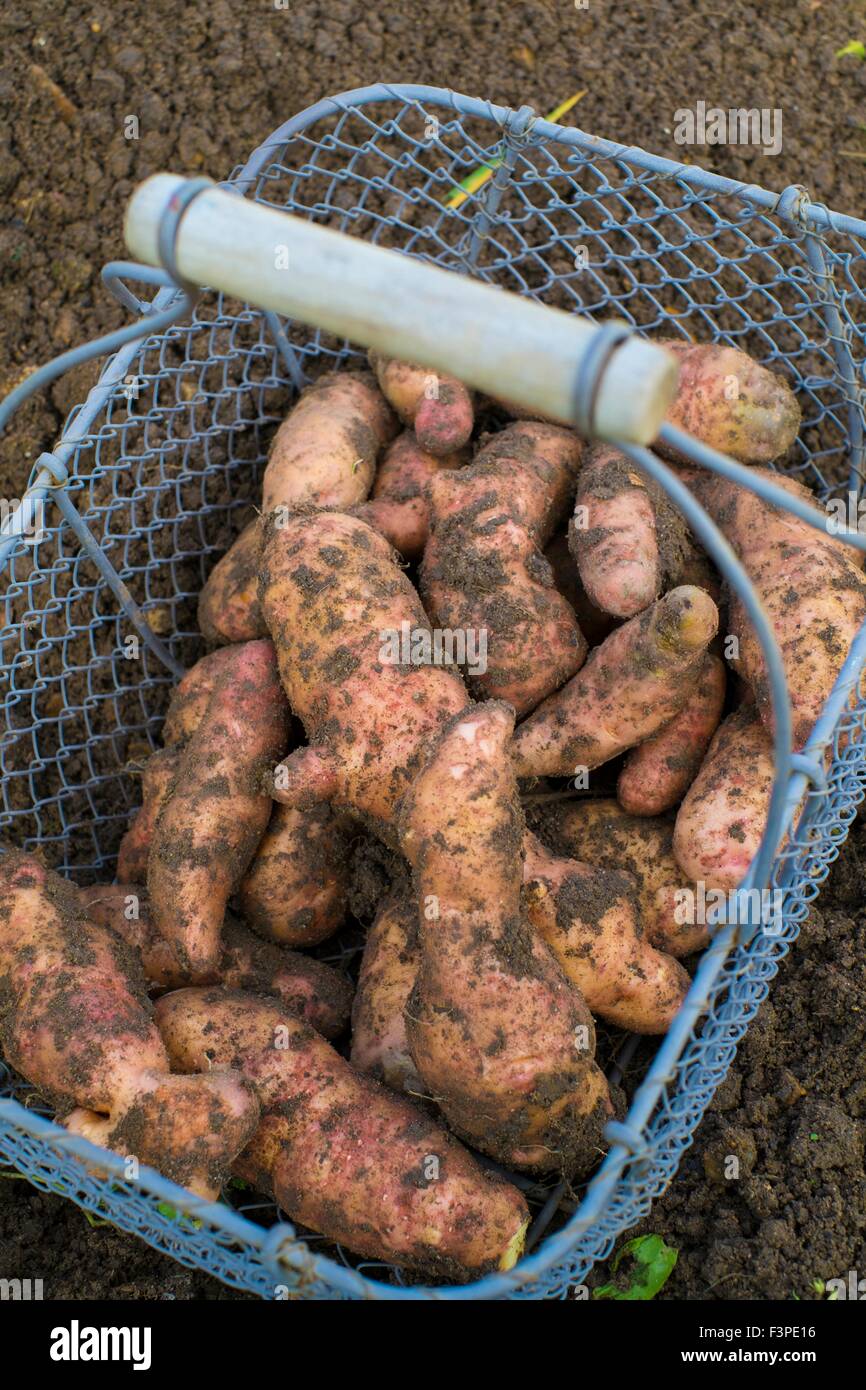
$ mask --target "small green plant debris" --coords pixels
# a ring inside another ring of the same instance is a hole
[[[162,1202],[157,1205],[157,1211],[168,1220],[176,1222],[181,1225],[185,1224],[189,1224],[192,1228],[197,1230],[201,1228],[203,1222],[199,1219],[190,1217],[174,1208],[170,1203]]]
[[[851,40],[836,52],[836,57],[849,56],[854,56],[861,60],[866,59],[866,44],[858,40]]]
[[[838,1290],[836,1289],[829,1293],[827,1291],[826,1285],[824,1280],[819,1277],[813,1280],[809,1286],[812,1292],[816,1295],[818,1299],[826,1299],[826,1301],[838,1301]],[[800,1301],[798,1294],[794,1293],[793,1296],[794,1300]]]
[[[109,1220],[98,1218],[86,1209],[83,1209],[83,1215],[90,1226],[95,1229],[112,1226],[112,1224]]]
[[[629,1286],[624,1289],[610,1282],[594,1290],[593,1297],[597,1299],[608,1298],[622,1301],[651,1300],[666,1283],[676,1264],[678,1257],[678,1251],[667,1245],[660,1235],[649,1235],[635,1238],[624,1245],[612,1260],[611,1273],[615,1275],[624,1257],[631,1256],[634,1262]]]

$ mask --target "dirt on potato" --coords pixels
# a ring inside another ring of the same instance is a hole
[[[568,119],[586,130],[779,190],[797,182],[837,210],[858,214],[862,208],[866,63],[834,56],[843,43],[862,35],[863,6],[855,0],[737,0],[713,9],[695,0],[594,0],[583,10],[564,0],[455,0],[444,8],[415,0],[320,0],[273,4],[226,0],[180,6],[161,0],[137,6],[9,0],[0,15],[0,395],[52,355],[126,322],[127,315],[99,284],[99,266],[123,254],[123,210],[136,183],[159,168],[224,177],[282,120],[328,94],[377,81],[431,83],[544,112],[578,89],[586,93]],[[846,847],[792,956],[787,961],[674,1183],[646,1224],[681,1252],[664,1298],[716,1299],[814,1297],[813,1280],[866,1270],[862,1144],[866,1113],[866,1063],[863,1050],[866,839],[857,831]],[[75,1206],[0,1169],[0,1276],[43,1278],[46,1298],[244,1298],[105,1225],[90,1225]],[[0,497],[18,497],[38,452],[51,447],[66,413],[83,399],[96,376],[85,364],[27,403],[0,441]],[[739,145],[685,150],[673,141],[674,113],[697,103],[783,110],[783,147],[776,158]],[[382,866],[374,853],[358,896],[370,912]],[[722,1177],[728,1153],[740,1157],[739,1180]]]

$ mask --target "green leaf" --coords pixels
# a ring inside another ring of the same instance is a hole
[[[862,60],[866,57],[866,46],[862,41],[856,40],[851,40],[836,52],[836,57],[847,56],[854,56]]]
[[[168,1203],[162,1202],[157,1205],[157,1211],[168,1220],[175,1221],[179,1224],[188,1224],[193,1228],[197,1230],[201,1228],[202,1224],[201,1219],[189,1217],[185,1214],[180,1212]]]
[[[83,1214],[88,1223],[92,1228],[96,1229],[109,1226],[113,1223],[107,1220],[99,1219],[86,1209],[83,1209]]]
[[[631,1272],[631,1283],[625,1290],[610,1283],[594,1290],[593,1297],[597,1299],[608,1298],[622,1301],[651,1300],[665,1284],[676,1264],[679,1252],[666,1245],[662,1237],[657,1235],[648,1235],[635,1238],[624,1245],[617,1254],[611,1264],[611,1272],[615,1275],[624,1256],[633,1256],[634,1266]]]

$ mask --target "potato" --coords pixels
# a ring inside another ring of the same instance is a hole
[[[263,480],[262,511],[267,513],[278,507],[290,512],[310,505],[339,508],[350,507],[366,499],[372,485],[378,456],[398,431],[394,416],[377,389],[373,379],[367,372],[343,372],[323,375],[304,391],[274,436]]]
[[[420,960],[420,947],[417,907],[405,892],[391,892],[381,904],[367,935],[352,1012],[351,1063],[357,1070],[371,1075],[394,1091],[423,1095],[423,1084],[418,1076],[409,1048],[405,1011],[417,976]]]
[[[723,721],[712,741],[698,775],[686,795],[676,818],[672,847],[678,864],[689,880],[702,882],[706,888],[728,890],[738,887],[756,853],[764,832],[774,776],[773,745],[753,705],[747,702]]]
[[[527,836],[525,871],[528,917],[561,966],[564,974],[580,991],[593,1013],[618,1027],[641,1033],[666,1033],[691,983],[686,972],[672,957],[657,950],[644,935],[635,880],[620,869],[606,869],[555,856],[534,836]]]
[[[655,340],[677,358],[679,366],[678,391],[666,421],[693,435],[702,443],[745,464],[765,464],[781,456],[792,446],[800,429],[801,411],[794,394],[782,375],[771,372],[738,349],[717,344],[695,344],[677,340]],[[654,447],[665,457],[681,457],[659,441]]]
[[[117,878],[120,883],[142,882],[146,877],[148,861],[154,828],[159,812],[166,798],[180,761],[180,750],[175,748],[166,748],[153,753],[145,764],[142,773],[142,806],[136,814],[121,841],[117,863]]]
[[[655,601],[661,592],[662,574],[653,502],[644,477],[627,458],[612,446],[600,445],[592,450],[580,473],[575,506],[575,518],[569,533],[569,540],[583,585],[591,601],[601,609],[621,618],[629,618],[642,611]]]
[[[841,669],[853,640],[866,618],[866,586],[852,549],[836,536],[825,536],[801,520],[770,506],[743,488],[720,478],[692,469],[684,476],[700,501],[725,534],[747,571],[779,642],[792,709],[794,749],[803,749]],[[763,653],[739,599],[732,598],[727,622],[740,647],[736,668],[753,690],[762,718],[772,731],[773,717]],[[807,501],[815,501],[804,487],[764,470],[762,474]]]
[[[395,420],[368,373],[326,374],[305,390],[276,433],[263,479],[263,509],[280,508],[283,513],[313,506],[350,508],[366,499],[373,482],[378,457],[397,431]],[[257,593],[261,531],[257,519],[249,524],[212,571],[200,595],[198,615],[200,629],[209,643],[241,642],[268,636]]]
[[[223,954],[212,982],[228,987],[277,996],[287,1008],[328,1038],[336,1036],[346,1028],[352,1000],[352,989],[347,979],[325,963],[257,939],[244,925],[227,913],[222,930]],[[117,934],[134,950],[141,964],[149,991],[181,988],[191,982],[189,972],[182,967],[173,944],[159,935],[152,921],[146,889],[135,885],[99,884],[80,890],[81,899],[90,921]]]
[[[280,772],[274,794],[278,800],[297,805],[332,797],[334,806],[365,820],[387,840],[396,804],[413,779],[443,724],[466,705],[466,691],[456,669],[430,664],[429,623],[413,585],[396,564],[389,544],[361,520],[333,513],[292,516],[283,526],[268,518],[260,580],[263,611],[277,650],[281,678],[292,708],[303,722],[311,746],[291,756]],[[404,625],[418,658],[404,662],[400,647]]]
[[[203,717],[217,681],[232,668],[238,654],[230,648],[219,648],[199,659],[183,676],[173,691],[163,726],[162,735],[166,747],[185,744],[196,731]]]
[[[469,390],[454,378],[428,369],[386,357],[371,350],[368,356],[382,392],[403,423],[413,426],[419,444],[427,453],[441,457],[462,449],[470,439],[474,425],[473,397]]]
[[[267,636],[267,632],[258,602],[257,592],[258,576],[258,556],[262,540],[257,517],[245,527],[228,551],[213,568],[199,596],[198,623],[203,636],[210,644],[243,642]]]
[[[218,990],[191,989],[165,996],[156,1005],[158,1024],[175,1068],[186,1071],[211,1064],[218,1069],[234,1062],[255,1087],[265,1113],[259,1130],[235,1166],[235,1172],[259,1190],[271,1193],[292,1221],[299,1222],[363,1256],[390,1261],[434,1276],[461,1281],[514,1265],[522,1252],[529,1211],[514,1186],[481,1170],[471,1156],[424,1113],[357,1072],[318,1035],[279,1006],[253,996]]]
[[[610,1107],[605,1078],[594,1062],[595,1034],[589,1009],[521,910],[523,820],[508,752],[514,712],[502,702],[486,702],[453,719],[405,799],[400,814],[400,844],[414,871],[421,946],[420,970],[405,1014],[411,1055],[428,1093],[434,1096],[454,1132],[509,1167],[570,1174],[594,1162]]]
[[[237,656],[229,648],[220,648],[196,662],[185,674],[173,692],[162,730],[165,748],[154,753],[145,765],[142,774],[143,804],[122,840],[118,853],[117,878],[121,884],[145,883],[153,831],[161,808],[168,798],[169,791],[180,764],[180,751],[195,731],[201,721],[217,680],[224,671],[230,669]]]
[[[535,810],[529,821],[553,851],[604,869],[626,873],[637,885],[639,919],[651,945],[673,957],[685,956],[707,945],[708,935],[704,925],[684,920],[683,906],[694,897],[693,885],[680,868],[673,855],[673,817],[640,818],[627,814],[614,799],[592,797],[546,805]]]
[[[485,634],[486,650],[467,664],[469,688],[480,697],[507,699],[521,716],[576,673],[588,650],[573,610],[558,591],[541,550],[568,508],[581,455],[581,443],[572,432],[541,423],[522,423],[487,438],[470,466],[457,472],[439,474],[430,480],[431,532],[420,570],[421,593],[432,622],[439,629]]]
[[[147,882],[154,922],[160,933],[173,944],[182,965],[194,980],[211,978],[218,968],[221,952],[220,933],[228,900],[241,884],[267,826],[273,804],[267,789],[273,765],[284,754],[288,736],[288,709],[280,687],[272,643],[259,640],[231,648],[232,659],[215,684],[200,724],[182,751],[178,770],[156,823],[148,863]]]
[[[544,557],[550,566],[556,588],[574,610],[580,630],[590,648],[597,646],[605,639],[617,624],[617,620],[594,604],[585,590],[569,546],[567,533],[560,532],[545,546]]]
[[[670,723],[627,755],[617,783],[617,797],[625,812],[640,816],[655,816],[671,809],[679,803],[698,772],[712,737],[720,721],[725,698],[726,683],[725,666],[719,657],[707,655],[693,691],[681,710]]]
[[[259,1120],[259,1107],[251,1089],[234,1070],[212,1075],[172,1076],[130,949],[112,934],[88,922],[76,889],[29,855],[13,851],[0,856],[0,979],[3,983],[0,1016],[0,1044],[7,1061],[50,1099],[70,1130],[121,1154],[132,1156],[209,1200],[215,1200],[231,1162],[251,1136]]]
[[[412,431],[408,430],[400,434],[387,450],[377,471],[371,498],[352,509],[352,514],[359,517],[385,537],[407,561],[419,560],[423,552],[429,535],[429,500],[426,486],[439,471],[452,471],[466,463],[466,455],[458,451],[438,457],[422,449]]]
[[[679,583],[685,555],[689,549],[685,522],[653,480],[646,477],[626,456],[608,444],[595,445],[579,473],[574,516],[569,532],[569,543],[584,588],[591,602],[602,610],[620,618],[630,618],[647,608],[671,582]]]
[[[237,893],[237,908],[242,918],[256,932],[269,940],[296,947],[310,947],[332,936],[345,921],[349,847],[345,826],[324,801],[303,809],[274,805],[267,827]]]
[[[705,591],[683,585],[665,595],[654,606],[613,631],[591,654],[585,666],[564,688],[548,698],[516,730],[513,749],[518,776],[574,775],[577,768],[593,769],[651,736],[681,710],[695,685],[718,622],[718,609]]]

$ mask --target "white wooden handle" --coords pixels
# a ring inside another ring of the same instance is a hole
[[[181,215],[173,248],[177,270],[189,283],[215,288],[257,306],[321,328],[358,344],[456,377],[472,387],[568,424],[574,423],[577,385],[598,356],[600,325],[531,300],[265,206],[214,186],[198,194]],[[677,363],[663,349],[632,335],[612,350],[597,380],[592,416],[595,433],[601,438],[645,445],[654,440],[676,389]],[[173,174],[157,174],[146,180],[133,195],[126,213],[125,239],[132,254],[149,265],[161,265],[157,234],[170,200],[187,181]]]

